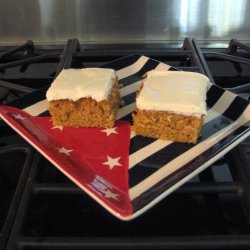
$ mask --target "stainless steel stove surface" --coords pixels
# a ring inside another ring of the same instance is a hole
[[[120,221],[111,215],[85,194],[28,144],[15,132],[2,121],[0,123],[0,249],[147,249],[250,249],[250,140],[246,140],[207,169],[180,188],[143,215],[133,221],[125,222]],[[235,46],[231,43],[229,48],[205,48],[193,39],[186,38],[181,46],[172,46],[168,44],[142,44],[98,45],[80,44],[76,39],[70,40],[63,46],[36,46],[31,40],[18,49],[6,46],[0,46],[0,104],[5,104],[51,83],[62,68],[75,67],[79,68],[96,66],[130,54],[143,54],[182,70],[200,72],[208,75],[211,81],[223,87],[231,90],[249,100],[250,66],[250,53],[249,48],[234,41]]]

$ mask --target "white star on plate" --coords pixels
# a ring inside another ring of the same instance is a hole
[[[107,135],[108,136],[112,134],[118,134],[118,132],[116,130],[117,127],[113,127],[115,128],[112,128],[101,130],[101,132],[105,132]]]
[[[118,198],[119,194],[112,193],[112,192],[108,189],[100,191],[105,194],[103,195],[107,198],[111,198],[116,200],[120,200]]]
[[[113,167],[118,166],[123,166],[118,162],[120,158],[121,157],[116,158],[112,158],[109,156],[107,156],[107,160],[108,158],[107,162],[101,163],[104,165],[108,165],[110,169],[110,171]]]
[[[68,156],[70,156],[70,152],[74,151],[73,150],[69,150],[64,148],[63,146],[62,148],[58,148],[58,152],[64,154]]]
[[[55,126],[50,129],[58,129],[62,131],[63,131],[63,126]]]
[[[14,114],[13,117],[18,120],[25,120],[27,119],[20,114]]]

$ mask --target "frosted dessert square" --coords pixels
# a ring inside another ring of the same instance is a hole
[[[46,97],[49,103],[49,111],[52,117],[53,124],[59,126],[88,127],[97,127],[110,128],[114,126],[115,122],[115,116],[120,104],[120,97],[116,73],[113,69],[101,68],[85,68],[81,69],[66,69],[62,71],[54,81],[46,93]]]
[[[200,135],[200,133],[203,123],[203,117],[206,113],[206,95],[209,79],[202,74],[190,72],[166,71],[153,71],[147,72],[147,76],[142,85],[136,99],[136,113],[133,114],[133,129],[135,133],[142,136],[174,141],[180,142],[195,143]]]

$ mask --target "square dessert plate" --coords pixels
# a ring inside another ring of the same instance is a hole
[[[135,98],[145,73],[151,70],[177,70],[170,66],[142,55],[132,55],[111,62],[101,66],[107,68],[114,68],[122,85],[120,92],[124,104],[117,113],[117,122],[115,130],[85,129],[53,127],[48,112],[48,104],[46,100],[46,92],[49,86],[38,90],[24,96],[6,106],[0,106],[0,117],[34,147],[56,167],[107,210],[121,220],[130,220],[135,218],[147,211],[169,194],[198,174],[250,135],[250,107],[249,102],[234,94],[215,85],[210,85],[207,94],[207,114],[204,120],[201,136],[196,144],[180,143],[160,140],[138,136],[131,132],[129,126],[132,122],[132,114],[135,110]],[[108,168],[104,169],[96,168],[97,161]],[[76,145],[78,148],[74,152],[72,148]],[[103,134],[101,138],[96,133]],[[122,169],[121,165],[127,166]]]

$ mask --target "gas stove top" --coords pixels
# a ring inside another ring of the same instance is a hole
[[[113,217],[85,194],[29,145],[15,132],[2,121],[0,122],[0,249],[231,249],[250,248],[250,158],[250,142],[249,138],[228,153],[207,169],[187,183],[142,216],[130,222],[122,222]],[[57,46],[38,46],[31,41],[27,41],[23,46],[16,48],[5,46],[0,46],[0,103],[5,104],[11,101],[17,100],[26,94],[50,84],[60,71],[64,68],[98,67],[107,62],[132,54],[142,54],[168,64],[181,70],[199,72],[207,75],[212,82],[237,94],[248,100],[250,95],[250,50],[247,44],[242,44],[235,40],[229,41],[227,48],[209,48],[190,38],[186,38],[181,45],[161,44],[122,44],[118,45],[79,44],[77,39],[69,40],[65,45]]]

